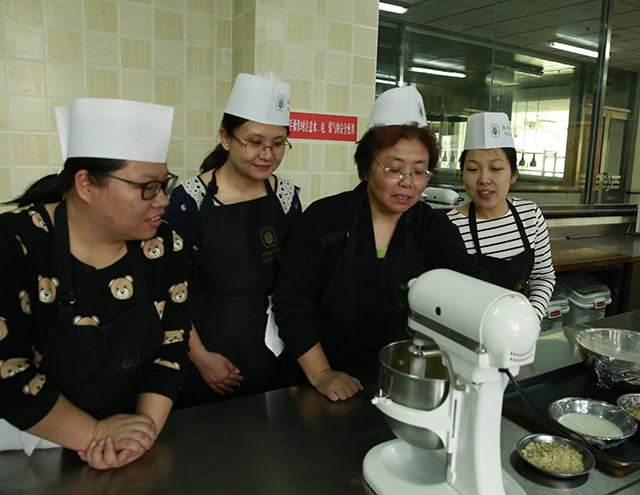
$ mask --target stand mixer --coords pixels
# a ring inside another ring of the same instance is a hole
[[[500,452],[500,428],[503,396],[508,380],[507,375],[499,370],[508,369],[515,377],[521,366],[534,362],[536,342],[539,332],[539,320],[527,298],[521,294],[445,269],[436,269],[423,274],[409,282],[409,310],[408,327],[414,341],[391,344],[381,352],[382,365],[380,391],[372,401],[385,415],[387,422],[399,438],[376,446],[366,454],[363,464],[364,478],[378,495],[428,494],[433,495],[526,495],[511,475],[502,470]],[[447,383],[435,402],[426,405],[419,396],[433,389],[431,382]],[[384,362],[396,351],[391,346],[404,345],[406,352],[392,363]],[[434,362],[446,371],[434,380],[429,374]],[[429,389],[420,389],[420,385],[427,385]]]

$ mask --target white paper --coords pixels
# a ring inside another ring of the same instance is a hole
[[[49,441],[40,438],[27,432],[20,430],[3,419],[0,419],[0,451],[15,450],[23,450],[29,457],[35,449],[44,448],[59,448],[59,445]]]

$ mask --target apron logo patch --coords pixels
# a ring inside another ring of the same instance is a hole
[[[136,367],[138,363],[139,357],[136,352],[136,355],[124,358],[117,366],[117,372],[120,373],[126,372],[131,370],[131,369]]]
[[[260,234],[263,245],[267,248],[273,248],[277,243],[277,237],[275,231],[272,227],[268,226],[261,229]]]

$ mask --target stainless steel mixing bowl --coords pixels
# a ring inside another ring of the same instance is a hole
[[[625,412],[622,408],[608,403],[587,398],[571,397],[557,400],[550,405],[548,409],[549,416],[553,419],[557,421],[563,416],[570,413],[575,413],[589,415],[607,420],[619,427],[622,432],[622,436],[610,437],[602,437],[589,435],[579,431],[577,432],[589,443],[603,449],[614,447],[622,443],[637,432],[637,424],[633,417]]]
[[[640,384],[640,332],[630,330],[606,328],[600,329],[584,329],[576,333],[576,341],[586,366],[597,373],[599,386],[609,388],[618,383],[635,386]]]
[[[396,403],[410,408],[428,411],[435,409],[446,399],[449,389],[450,382],[448,376],[447,369],[442,363],[442,357],[419,357],[411,352],[410,348],[414,343],[410,340],[392,343],[383,348],[380,354],[381,367],[379,387],[381,392]],[[433,449],[442,448],[443,444],[438,436],[430,430],[398,421],[385,415],[385,420],[395,435],[413,446],[425,449]],[[430,348],[434,350],[438,347],[434,344]]]

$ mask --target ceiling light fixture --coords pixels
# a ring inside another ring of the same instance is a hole
[[[419,67],[410,67],[410,70],[415,72],[424,73],[441,76],[457,78],[465,78],[466,74],[459,72],[446,71],[427,68]]]
[[[596,51],[565,44],[558,42],[549,42],[548,45],[549,47],[569,52],[589,57],[596,58],[598,57],[598,52]]]
[[[397,84],[398,83],[394,80],[389,80],[376,78],[375,81],[377,83],[391,85],[396,86]]]
[[[380,2],[379,5],[379,10],[382,11],[394,13],[399,14],[405,14],[408,10],[408,8],[392,4]]]

